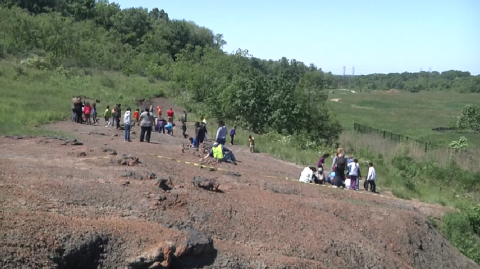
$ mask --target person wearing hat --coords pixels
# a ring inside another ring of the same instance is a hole
[[[233,152],[217,142],[215,142],[208,155],[207,155],[203,158],[205,159],[209,157],[212,157],[220,161],[227,162],[231,162],[236,165],[237,165],[235,156],[234,156]]]

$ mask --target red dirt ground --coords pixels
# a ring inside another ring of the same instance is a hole
[[[164,255],[172,258],[169,268],[437,268],[476,268],[480,267],[457,251],[427,220],[427,216],[439,217],[447,210],[440,206],[396,199],[387,194],[382,195],[329,188],[280,179],[298,177],[302,167],[276,160],[265,154],[251,154],[239,146],[230,147],[236,154],[238,165],[220,163],[215,171],[183,162],[197,163],[203,153],[190,150],[182,151],[181,145],[187,141],[177,132],[175,137],[153,133],[151,144],[138,142],[139,127],[134,127],[131,144],[123,141],[123,132],[102,126],[87,126],[64,121],[46,127],[73,135],[84,145],[65,145],[63,140],[48,138],[0,138],[2,153],[0,160],[0,268],[166,268],[158,264],[133,264],[131,260],[159,245],[169,245],[173,254]],[[194,228],[213,239],[214,252],[184,255],[179,254],[190,228]],[[215,192],[197,188],[191,184],[193,176],[216,179],[220,184],[220,192]],[[133,166],[119,165],[115,160],[125,155],[138,156],[140,163]],[[165,178],[172,189],[164,192],[156,183],[158,178]],[[134,172],[144,178],[122,177],[128,172]],[[228,175],[226,170],[237,172],[242,176]],[[155,173],[155,179],[147,179],[148,173]],[[118,155],[109,154],[113,149]],[[157,155],[176,159],[161,158]]]

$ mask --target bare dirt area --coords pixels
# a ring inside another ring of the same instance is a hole
[[[238,146],[231,147],[239,161],[237,165],[225,163],[216,164],[214,170],[195,165],[204,154],[190,149],[182,150],[182,143],[187,143],[178,133],[174,136],[152,133],[152,143],[138,143],[139,127],[133,127],[132,142],[123,142],[123,131],[102,126],[85,126],[66,121],[47,126],[49,129],[62,131],[76,136],[78,140],[38,137],[0,137],[1,156],[0,161],[0,268],[273,268],[480,268],[454,248],[427,220],[427,215],[440,215],[446,210],[439,206],[395,199],[387,193],[382,195],[336,189],[281,179],[298,177],[302,168],[276,160],[264,154],[251,154]]]

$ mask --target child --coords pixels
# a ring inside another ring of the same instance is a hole
[[[93,123],[94,125],[98,123],[99,123],[97,116],[97,112],[96,103],[95,101],[92,105],[93,113]]]
[[[162,133],[165,134],[165,119],[164,121],[163,117],[159,117],[158,120],[158,132],[160,133],[164,132]]]
[[[184,121],[182,121],[182,135],[183,135],[185,139],[186,137],[187,139],[188,135],[186,135],[186,122]]]
[[[111,125],[114,126],[115,126],[116,115],[117,111],[116,110],[116,105],[111,111],[112,122]],[[109,125],[110,127],[110,124]]]
[[[375,193],[376,191],[376,182],[375,184],[376,178],[376,172],[372,162],[370,162],[369,165],[368,175],[364,187],[367,191],[368,189],[368,184],[370,184],[370,191]]]
[[[189,137],[190,144],[189,147],[194,148],[196,147],[196,139],[195,139],[191,137]]]
[[[233,127],[230,131],[231,142],[230,145],[233,145],[234,143],[234,137],[236,134],[236,126],[233,126]]]
[[[165,129],[167,130],[167,134],[170,135],[174,136],[173,135],[173,126],[172,122],[167,122],[166,126],[165,124]]]
[[[91,112],[92,108],[89,103],[90,102],[87,102],[84,107],[85,120],[87,125],[91,125],[92,124],[91,121]]]
[[[250,134],[249,136],[249,140],[250,152],[253,153],[254,153],[254,149],[255,143],[254,139]]]
[[[134,113],[134,115],[135,121],[136,121],[134,125],[136,124],[139,125],[139,113],[140,115],[139,110],[139,109],[138,107]]]
[[[111,124],[109,120],[110,120],[110,118],[112,115],[112,113],[109,107],[108,105],[104,113],[105,122],[106,120],[107,124],[105,127],[111,126],[109,125]]]

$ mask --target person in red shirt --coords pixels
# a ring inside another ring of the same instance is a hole
[[[174,117],[174,113],[171,107],[167,112],[167,114],[168,122],[174,123],[173,122]]]
[[[137,126],[139,123],[139,110],[138,107],[134,113],[134,117],[136,121]]]

